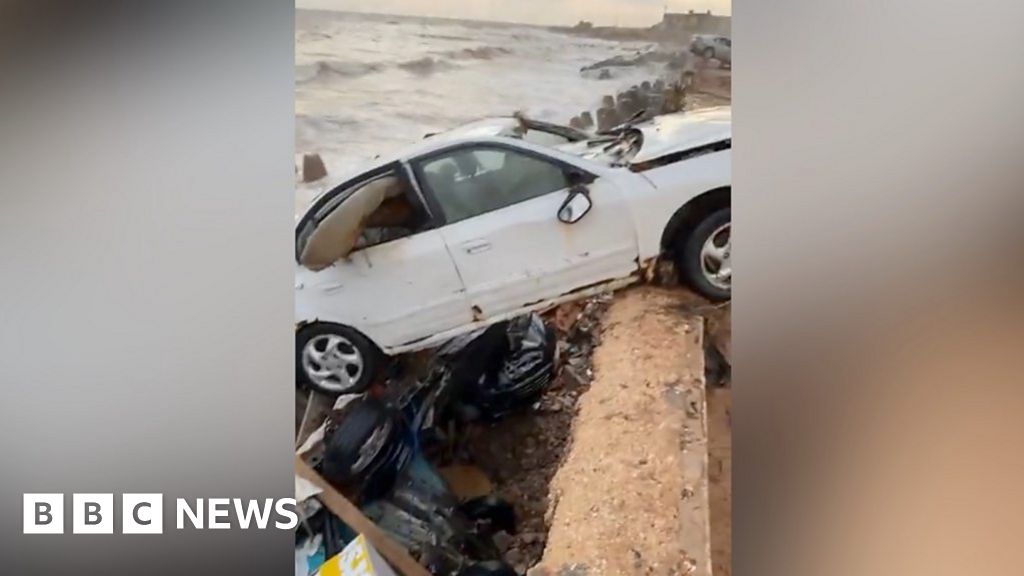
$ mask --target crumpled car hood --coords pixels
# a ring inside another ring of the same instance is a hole
[[[659,158],[674,153],[689,150],[725,140],[731,139],[731,107],[718,107],[701,110],[659,116],[647,122],[634,127],[643,133],[642,147],[630,161],[631,164],[638,164]]]

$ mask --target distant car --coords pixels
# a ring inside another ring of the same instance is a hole
[[[731,64],[731,39],[725,36],[715,35],[699,34],[692,37],[689,50],[693,53],[702,56],[707,59],[716,59],[725,64]]]
[[[372,166],[323,193],[298,221],[296,233],[296,360],[298,381],[332,395],[366,389],[385,356],[436,346],[454,337],[503,320],[638,281],[661,254],[673,257],[684,280],[709,299],[722,300],[731,296],[731,109],[720,108],[662,116],[600,136],[519,118],[488,119],[429,137],[391,158],[375,160]]]

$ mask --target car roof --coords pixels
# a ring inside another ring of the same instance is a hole
[[[515,139],[499,135],[490,134],[483,128],[477,131],[464,131],[457,129],[428,136],[422,140],[404,147],[397,151],[387,155],[378,156],[373,161],[359,169],[359,173],[365,173],[377,168],[398,162],[405,162],[460,143],[468,143],[505,142]]]
[[[440,132],[426,135],[423,139],[405,146],[394,152],[379,156],[360,168],[357,173],[347,174],[344,179],[335,182],[343,182],[362,173],[400,161],[404,162],[459,143],[505,143],[523,140],[515,134],[523,120],[535,124],[534,129],[542,128],[549,126],[555,129],[570,130],[570,128],[529,119],[521,119],[515,116],[495,116],[480,119]]]

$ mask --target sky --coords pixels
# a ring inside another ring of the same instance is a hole
[[[731,14],[731,0],[296,0],[297,7],[367,12],[501,21],[548,25],[571,25],[581,20],[591,20],[597,25],[649,26],[659,22],[666,6],[672,12],[684,12],[691,10],[702,12],[709,10],[716,14]]]

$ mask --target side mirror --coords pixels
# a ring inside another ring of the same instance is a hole
[[[573,224],[579,221],[589,212],[592,207],[592,202],[589,195],[589,191],[583,186],[575,186],[570,189],[568,196],[562,204],[558,211],[558,220],[563,223],[568,224]]]

